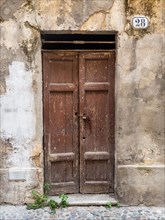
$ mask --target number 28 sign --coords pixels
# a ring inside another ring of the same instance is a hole
[[[144,29],[148,28],[149,24],[149,19],[147,17],[143,16],[134,16],[132,20],[132,26],[136,29]]]

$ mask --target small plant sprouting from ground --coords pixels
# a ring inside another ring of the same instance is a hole
[[[49,183],[44,183],[44,190],[46,195],[48,195],[50,191],[51,188]]]
[[[35,190],[32,191],[32,195],[34,200],[34,203],[28,204],[27,205],[27,209],[37,209],[47,207],[49,207],[53,213],[55,213],[57,208],[64,208],[68,206],[69,204],[67,200],[68,200],[68,196],[64,194],[62,194],[58,197],[62,200],[59,203],[52,199],[50,199],[48,195],[50,191],[50,185],[47,183],[44,184],[44,189],[45,193],[43,194],[41,194]]]
[[[116,204],[117,209],[118,208],[120,208],[120,203],[118,201]]]
[[[112,208],[112,202],[107,202],[106,205],[107,208]],[[118,201],[115,205],[114,203],[114,207],[120,208],[118,207],[120,207],[120,203]]]
[[[63,208],[67,207],[69,204],[67,200],[68,200],[68,196],[64,194],[62,194],[58,197],[61,199],[60,206]]]
[[[58,203],[54,200],[50,199],[48,202],[48,206],[50,207],[51,211],[55,212],[55,211],[58,207]]]
[[[106,205],[107,208],[112,208],[112,203],[111,202],[107,202]]]

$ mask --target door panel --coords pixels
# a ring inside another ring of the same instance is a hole
[[[113,192],[114,143],[114,68],[115,56],[114,52],[109,52],[105,53],[101,52],[71,52],[67,53],[43,52],[44,83],[44,137],[45,159],[45,181],[51,183],[51,195],[62,193],[106,193]]]
[[[113,132],[114,134],[114,126],[113,122],[114,118],[114,89],[113,85],[114,81],[114,52],[110,53],[84,53],[80,54],[79,63],[80,87],[80,114],[86,116],[86,120],[81,120],[80,125],[80,192],[85,193],[107,193],[113,190],[113,163],[114,159],[113,155],[114,141]]]
[[[46,153],[45,160],[46,160],[45,165],[45,178],[47,182],[51,183],[51,195],[57,194],[62,192],[65,193],[75,193],[79,191],[79,179],[78,172],[79,174],[78,163],[78,125],[77,118],[74,113],[78,111],[78,63],[77,54],[73,53],[65,54],[58,54],[44,53],[43,57],[44,61],[44,103],[45,107],[44,116],[44,132],[46,140],[45,141],[45,148]]]

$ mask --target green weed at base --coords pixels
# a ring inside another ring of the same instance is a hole
[[[64,194],[62,194],[58,197],[61,199],[60,206],[60,207],[64,208],[68,206],[69,204],[67,200],[68,200],[68,196]]]
[[[41,194],[35,190],[32,190],[32,194],[34,201],[34,203],[29,204],[28,203],[26,208],[29,209],[36,209],[48,207],[51,209],[52,213],[56,213],[56,209],[62,207],[60,208],[64,208],[68,206],[69,204],[67,200],[68,200],[68,196],[64,194],[62,194],[58,197],[62,200],[59,203],[56,201],[52,199],[50,199],[48,195],[50,191],[50,186],[47,182],[46,184],[45,182],[44,187],[45,194]]]
[[[106,205],[107,208],[112,208],[112,206],[119,208],[120,208],[120,203],[118,201],[117,203],[113,205],[112,202],[107,202]]]
[[[107,202],[106,205],[107,208],[112,208],[112,203],[111,202]]]

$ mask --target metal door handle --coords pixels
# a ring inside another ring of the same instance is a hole
[[[89,117],[84,114],[83,115],[79,115],[76,111],[75,115],[78,117],[82,118],[84,120],[88,120]]]
[[[77,114],[79,113],[75,113],[76,116],[83,119],[84,120],[88,119],[87,118],[84,114],[82,115]]]
[[[90,122],[90,120],[89,116],[84,115],[86,114],[80,115],[76,112],[75,115],[80,118],[81,118],[86,121],[89,122]]]

